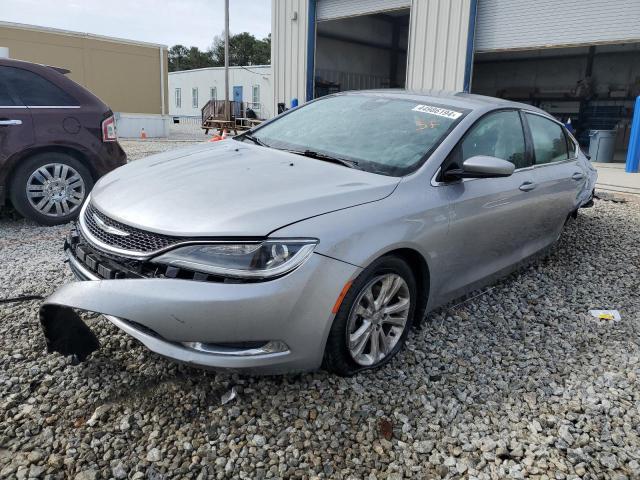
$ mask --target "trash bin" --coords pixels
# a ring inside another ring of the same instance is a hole
[[[613,160],[616,136],[616,130],[592,130],[588,133],[590,138],[589,153],[593,162],[611,163]]]

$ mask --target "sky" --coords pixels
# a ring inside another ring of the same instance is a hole
[[[179,44],[207,49],[215,36],[224,32],[224,0],[0,0],[0,21],[22,23],[162,44],[170,46]],[[246,31],[260,38],[266,37],[271,31],[271,0],[230,0],[230,30],[232,34]]]

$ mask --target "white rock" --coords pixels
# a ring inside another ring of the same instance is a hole
[[[615,455],[613,454],[604,454],[600,456],[600,463],[605,467],[610,470],[615,470],[618,466],[618,461]]]
[[[130,428],[131,427],[129,421],[130,421],[130,417],[127,415],[126,415],[121,419],[119,427],[121,431],[128,431]]]
[[[258,447],[262,447],[263,446],[267,443],[266,438],[262,435],[254,435],[252,439],[252,444]]]
[[[98,475],[96,471],[91,469],[87,470],[82,471],[75,475],[74,480],[96,480]]]
[[[574,439],[572,435],[569,430],[569,426],[567,425],[563,425],[559,428],[558,432],[558,436],[569,445],[573,445]]]
[[[413,444],[413,447],[416,452],[424,454],[430,454],[434,448],[434,442],[430,441],[418,441]]]
[[[529,423],[528,428],[534,433],[538,433],[542,431],[542,427],[540,423],[537,419],[534,419],[533,421]]]
[[[104,404],[97,407],[92,415],[86,423],[90,426],[94,426],[100,419],[102,417],[110,410],[111,406],[108,404]]]
[[[161,459],[161,453],[159,449],[157,448],[153,448],[148,451],[146,456],[146,460],[150,462],[159,462]]]
[[[482,452],[489,452],[493,451],[496,447],[496,442],[491,438],[485,438],[482,443],[480,448]]]
[[[127,472],[122,463],[118,463],[112,470],[112,474],[115,479],[120,480],[125,479],[127,476]]]

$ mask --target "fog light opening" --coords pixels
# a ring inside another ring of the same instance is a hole
[[[235,356],[251,356],[289,352],[289,348],[287,344],[278,340],[264,342],[246,342],[246,345],[238,344],[220,344],[197,342],[181,342],[181,345],[191,350],[207,354]]]

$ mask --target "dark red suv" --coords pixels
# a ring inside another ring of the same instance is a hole
[[[117,141],[114,115],[110,108],[90,92],[65,76],[66,70],[14,60],[0,59],[0,206],[8,200],[19,213],[46,225],[53,225],[67,222],[75,217],[96,180],[101,176],[126,163],[126,155]]]

